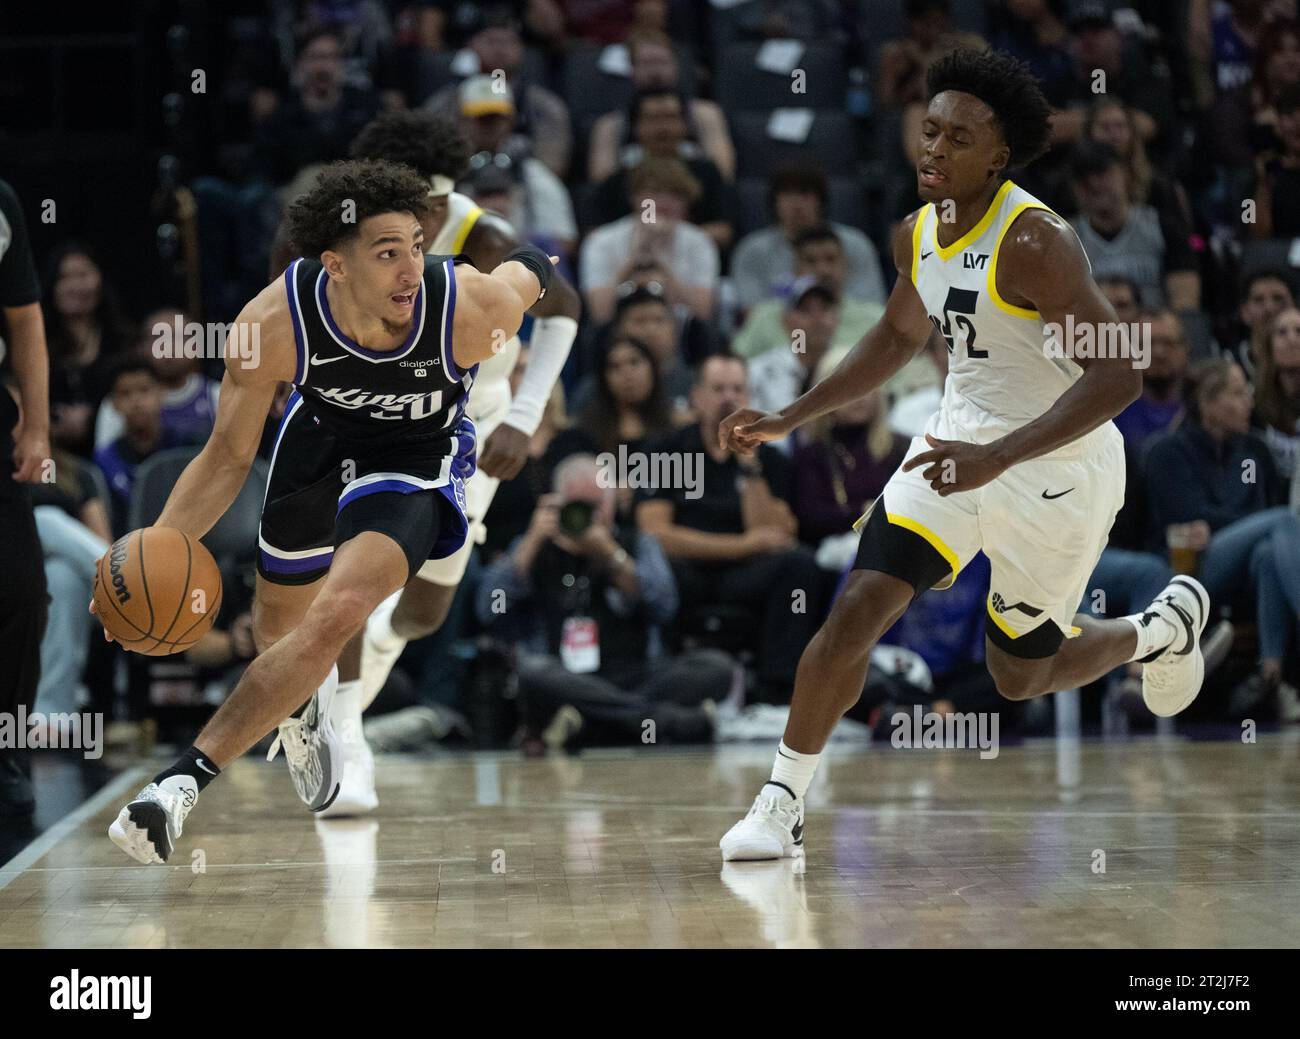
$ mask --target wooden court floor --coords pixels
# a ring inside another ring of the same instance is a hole
[[[1300,937],[1300,734],[1293,730],[1249,745],[1170,738],[1111,742],[1042,741],[1004,749],[995,761],[969,752],[872,748],[831,752],[810,795],[805,859],[722,867],[716,839],[743,811],[771,765],[771,747],[758,745],[702,751],[611,751],[529,761],[511,753],[380,758],[380,811],[361,821],[316,821],[298,804],[282,765],[244,759],[203,795],[169,867],[129,863],[104,835],[112,816],[148,775],[135,770],[0,871],[0,947],[537,947],[991,947],[1298,946]]]

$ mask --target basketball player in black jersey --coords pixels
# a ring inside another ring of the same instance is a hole
[[[254,626],[260,654],[190,748],[124,807],[109,831],[114,843],[140,862],[165,862],[199,793],[216,775],[277,725],[298,793],[313,811],[325,808],[337,792],[341,748],[329,724],[329,699],[339,653],[378,603],[404,585],[424,561],[454,552],[466,536],[463,483],[475,468],[475,433],[463,412],[478,366],[547,290],[553,261],[533,246],[517,248],[489,274],[449,257],[426,256],[419,217],[429,186],[407,168],[374,160],[331,164],[290,210],[290,232],[305,254],[243,309],[231,334],[258,338],[260,360],[251,368],[230,350],[214,430],[202,451],[181,475],[157,522],[201,538],[235,499],[248,473],[278,382],[296,385],[278,432],[261,523]],[[290,714],[310,699],[299,719]]]

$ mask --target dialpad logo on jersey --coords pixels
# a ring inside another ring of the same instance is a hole
[[[438,359],[427,359],[416,361],[403,361],[399,362],[399,366],[403,368],[413,368],[415,377],[420,378],[427,377],[429,367],[436,366],[440,363]]]
[[[321,399],[331,404],[351,410],[370,409],[368,417],[385,420],[424,419],[442,410],[442,392],[393,394],[375,393],[358,389],[331,388],[318,391]]]

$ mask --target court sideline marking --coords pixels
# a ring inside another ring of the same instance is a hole
[[[121,795],[149,772],[148,768],[142,765],[133,767],[115,778],[75,809],[62,818],[23,849],[8,862],[0,866],[0,890],[2,890],[49,851],[61,840]]]

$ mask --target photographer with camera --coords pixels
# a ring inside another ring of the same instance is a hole
[[[504,622],[531,635],[536,652],[520,654],[519,689],[524,726],[536,734],[548,729],[552,745],[569,743],[580,728],[583,743],[704,742],[712,739],[712,703],[724,698],[730,690],[736,664],[725,652],[704,649],[668,659],[661,656],[659,626],[672,618],[678,604],[672,571],[654,538],[616,523],[614,481],[604,479],[594,455],[578,454],[565,459],[555,470],[554,493],[541,497],[526,533],[484,575],[476,598],[480,620],[487,628]]]

